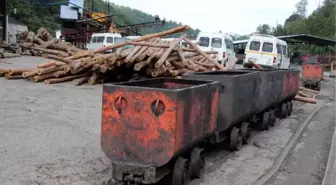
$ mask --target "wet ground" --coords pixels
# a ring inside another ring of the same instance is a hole
[[[37,84],[24,80],[17,80],[11,81],[0,78],[0,161],[0,185],[64,185],[68,184],[81,185],[99,185],[108,180],[111,176],[110,162],[101,150],[100,145],[101,97],[102,92],[101,85],[93,86],[87,85],[76,87],[69,83],[46,85],[42,83]],[[231,152],[220,146],[207,153],[205,174],[203,178],[192,181],[190,185],[243,185],[253,184],[270,169],[280,153],[295,133],[302,122],[319,106],[330,97],[333,84],[324,82],[323,90],[317,98],[321,101],[316,105],[294,103],[295,112],[290,118],[278,121],[276,125],[270,131],[256,132],[250,142],[241,151]],[[295,145],[278,172],[266,183],[271,185],[286,184],[318,184],[323,176],[329,150],[335,122],[334,102],[331,101],[314,116],[298,141]],[[11,59],[0,63],[0,68],[9,67],[16,67],[21,68],[32,67],[47,60],[33,57],[24,57]]]

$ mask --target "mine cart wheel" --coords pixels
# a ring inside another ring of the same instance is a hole
[[[286,118],[287,116],[287,104],[285,103],[284,102],[281,106],[281,118]]]
[[[251,135],[251,131],[252,132],[250,124],[246,122],[243,122],[241,126],[241,134],[243,139],[243,143],[246,144],[247,144],[247,142]]]
[[[189,177],[188,170],[189,170],[188,166],[187,159],[185,159],[181,157],[179,157],[175,162],[173,174],[173,185],[187,185],[188,183]]]
[[[261,125],[261,130],[269,130],[270,126],[270,120],[271,122],[270,117],[270,113],[267,111],[266,111],[263,113],[263,117]]]
[[[272,128],[275,124],[276,120],[275,114],[275,110],[271,109],[273,110],[270,110],[270,125]]]
[[[317,90],[320,91],[321,87],[321,82],[318,82],[317,85]]]
[[[287,109],[288,113],[287,111],[288,115],[289,117],[292,113],[293,109],[293,105],[291,101],[290,100],[287,104],[288,108],[287,106],[288,110]]]
[[[230,147],[232,151],[236,151],[240,150],[242,146],[243,140],[241,133],[241,132],[238,128],[234,127],[231,131],[230,138]]]
[[[205,161],[203,153],[203,149],[198,148],[194,148],[191,153],[189,169],[189,173],[190,179],[200,178],[204,170],[205,165]]]

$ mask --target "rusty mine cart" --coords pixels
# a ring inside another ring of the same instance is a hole
[[[304,87],[312,89],[319,90],[321,89],[321,82],[323,78],[323,69],[319,62],[307,62],[302,65],[302,78]]]

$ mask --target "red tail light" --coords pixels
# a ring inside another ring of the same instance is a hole
[[[227,57],[226,56],[226,53],[224,51],[223,53],[223,58]]]
[[[277,63],[276,62],[276,57],[273,57],[273,64]]]

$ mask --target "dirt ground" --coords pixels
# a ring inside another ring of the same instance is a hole
[[[69,83],[46,85],[42,83],[34,83],[24,80],[7,80],[0,78],[0,158],[0,184],[7,185],[99,185],[111,178],[111,171],[110,162],[100,148],[101,100],[102,90],[101,85],[93,86],[85,85],[76,87]],[[191,185],[247,185],[252,184],[268,171],[283,148],[296,131],[300,123],[320,105],[322,101],[315,105],[295,103],[295,112],[290,118],[279,121],[271,130],[255,134],[251,141],[240,151],[232,153],[221,149],[208,153],[206,157],[206,169],[204,178],[191,182]],[[280,177],[285,176],[288,180],[283,182],[301,182],[289,180],[305,173],[290,165],[292,158],[307,152],[306,156],[295,161],[299,164],[305,165],[305,160],[314,159],[326,161],[332,131],[332,124],[336,119],[329,116],[334,114],[334,109],[328,105],[321,112],[315,116],[303,137],[298,143],[296,147],[286,160],[288,165],[281,168],[286,172],[277,174],[268,184],[287,184],[278,182]],[[46,61],[42,58],[30,57],[21,57],[0,62],[0,68],[8,67],[29,68]],[[322,166],[316,166],[318,162],[312,162],[303,167],[310,168],[314,167],[312,176],[320,178],[323,171],[318,172]],[[325,99],[331,95],[330,84],[326,83],[318,99]],[[318,139],[312,148],[307,146],[314,138]],[[331,123],[320,128],[317,123]],[[318,154],[320,148],[323,155]],[[315,133],[320,131],[323,136]],[[322,149],[318,146],[323,143]],[[316,149],[317,153],[313,153]]]

